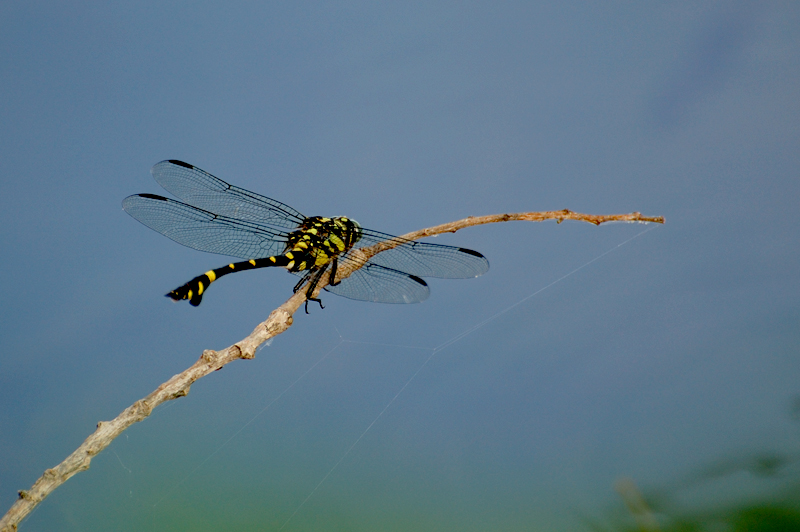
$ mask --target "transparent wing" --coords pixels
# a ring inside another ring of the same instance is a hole
[[[128,196],[123,202],[123,209],[134,218],[145,225],[180,244],[202,251],[221,254],[246,259],[253,259],[282,254],[286,246],[286,235],[282,232],[263,225],[212,213],[202,209],[160,196],[148,194]]]
[[[468,249],[406,240],[387,234],[364,229],[356,248],[368,246],[380,242],[390,241],[397,242],[399,246],[373,256],[365,265],[339,284],[335,286],[327,285],[324,290],[351,299],[373,302],[392,303],[415,303],[425,300],[429,295],[429,289],[422,277],[457,278],[469,278],[479,276],[490,268],[487,259],[479,253]],[[347,253],[337,259],[342,263],[349,263],[351,254]],[[305,272],[293,272],[297,275],[309,275]]]
[[[375,255],[370,259],[368,263],[404,272],[421,277],[450,278],[454,279],[478,277],[489,270],[489,262],[483,255],[475,251],[464,248],[406,240],[385,233],[364,229],[362,238],[355,247],[365,247],[383,241],[401,242],[398,246]]]
[[[190,164],[175,160],[165,160],[154,165],[151,172],[156,181],[165,189],[188,204],[216,214],[260,224],[272,225],[286,229],[296,229],[302,222],[305,216],[289,206],[272,199],[232,185]]]
[[[385,303],[416,303],[427,299],[429,295],[429,289],[424,280],[411,275],[375,264],[368,263],[336,286],[326,285],[325,290],[337,295],[356,300]]]

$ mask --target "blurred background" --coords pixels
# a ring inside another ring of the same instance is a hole
[[[41,474],[71,453],[96,427],[192,364],[204,349],[221,349],[241,339],[289,296],[296,277],[269,269],[238,274],[217,282],[198,308],[170,303],[163,294],[229,259],[184,248],[139,224],[120,209],[130,193],[163,193],[148,171],[160,159],[184,159],[228,181],[287,203],[307,215],[347,215],[376,230],[397,234],[473,215],[560,209],[597,214],[639,212],[666,216],[667,224],[504,223],[472,228],[432,241],[480,250],[492,264],[488,274],[472,280],[431,280],[431,298],[418,305],[379,305],[324,295],[325,311],[313,307],[253,360],[236,362],[194,384],[188,397],[169,403],[129,430],[38,507],[19,530],[622,530],[653,522],[660,530],[746,530],[747,522],[800,524],[800,240],[796,226],[800,181],[800,10],[794,2],[543,3],[531,2],[80,2],[11,2],[0,3],[0,302],[0,500],[3,513]],[[639,516],[628,508],[632,496],[644,500]],[[444,345],[488,318],[494,318],[453,343]]]

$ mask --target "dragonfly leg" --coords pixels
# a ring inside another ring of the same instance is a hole
[[[335,286],[341,283],[341,281],[336,281],[336,275],[338,263],[338,258],[334,258],[331,263],[331,272],[329,278],[329,283],[331,286]]]
[[[307,280],[308,282],[308,275],[304,275],[293,288],[293,293],[296,293]]]
[[[320,306],[321,310],[325,308],[322,303],[321,299],[315,298],[307,297],[305,304],[305,313],[309,315],[308,306],[309,301],[313,301],[317,302]]]
[[[321,299],[313,297],[313,294],[319,283],[321,277],[327,269],[327,265],[321,268],[320,270],[313,274],[313,276],[310,280],[306,294],[306,301],[305,310],[308,314],[308,301],[314,301],[318,303],[323,310],[325,308],[322,304]]]

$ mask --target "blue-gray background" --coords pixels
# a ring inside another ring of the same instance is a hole
[[[431,281],[432,297],[418,306],[376,305],[326,296],[326,310],[297,315],[294,326],[251,361],[239,361],[194,384],[188,397],[163,406],[124,434],[40,506],[21,530],[267,530],[304,530],[564,530],[606,522],[621,506],[613,483],[630,476],[644,492],[660,492],[673,512],[707,512],[748,501],[783,500],[798,484],[800,361],[800,250],[797,225],[800,194],[800,9],[790,2],[555,3],[511,2],[295,3],[259,2],[3,2],[0,6],[0,299],[0,502],[4,512],[21,490],[73,451],[94,428],[193,363],[205,348],[223,348],[243,337],[289,296],[296,278],[281,271],[242,272],[215,285],[199,308],[170,303],[162,294],[228,259],[183,248],[141,225],[121,211],[120,201],[133,192],[163,193],[147,171],[167,157],[185,160],[240,186],[286,202],[308,215],[349,215],[372,229],[400,233],[472,215],[567,208],[597,214],[636,212],[667,217],[667,224],[649,231],[641,224],[511,223],[472,228],[434,241],[478,249],[491,260],[489,274],[469,281]],[[435,354],[365,435],[358,439],[438,346],[493,315],[497,318]],[[499,316],[500,312],[608,251],[606,255]]]

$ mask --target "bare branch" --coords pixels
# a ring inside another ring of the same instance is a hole
[[[565,220],[583,221],[596,225],[612,222],[664,223],[664,217],[646,217],[637,212],[628,214],[612,215],[596,215],[582,214],[565,209],[558,211],[552,211],[500,214],[477,217],[470,217],[460,220],[408,233],[401,236],[391,241],[382,242],[369,247],[356,250],[362,253],[351,253],[350,258],[355,259],[352,264],[343,265],[337,273],[337,278],[341,280],[346,278],[361,267],[365,261],[378,253],[391,249],[408,240],[416,240],[445,233],[454,233],[461,229],[484,224],[512,221],[527,221],[538,222],[555,219],[558,224]],[[328,282],[328,278],[323,276],[319,289],[314,292],[315,297]],[[363,258],[363,262],[356,261]]]
[[[253,359],[258,347],[265,341],[286,331],[292,325],[294,312],[306,301],[306,290],[300,289],[282,305],[273,311],[265,321],[258,325],[248,337],[221,351],[206,350],[190,368],[174,376],[147,396],[127,408],[111,421],[99,422],[95,431],[71,454],[54,468],[46,470],[29,490],[19,491],[19,498],[0,520],[0,532],[15,532],[19,523],[42,501],[55,489],[75,474],[88,469],[92,458],[104,449],[129,426],[148,417],[154,408],[167,401],[188,395],[192,383],[237,359]],[[343,280],[362,266],[372,256],[401,244],[405,240],[413,240],[483,224],[512,221],[574,220],[589,222],[595,225],[615,221],[664,223],[663,217],[645,217],[637,213],[618,215],[587,215],[565,210],[557,211],[503,214],[469,218],[409,233],[392,242],[384,242],[352,252],[350,256],[353,260],[342,266],[336,276]],[[329,281],[327,272],[321,279],[313,294],[315,298]]]

